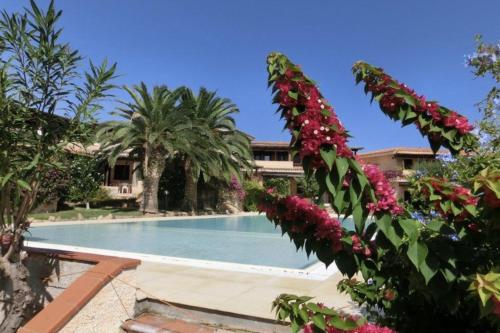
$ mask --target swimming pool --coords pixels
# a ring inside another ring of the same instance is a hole
[[[207,261],[303,270],[317,263],[316,257],[307,258],[305,251],[301,250],[297,251],[287,236],[282,236],[280,228],[276,228],[262,215],[243,216],[192,218],[146,221],[102,223],[83,223],[67,225],[62,224],[37,227],[32,227],[26,237],[30,247],[39,244],[53,244],[70,246],[87,249],[99,249],[130,253]]]

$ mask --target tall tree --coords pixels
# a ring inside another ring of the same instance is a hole
[[[141,83],[138,87],[134,85],[133,89],[125,88],[131,97],[132,102],[122,102],[124,106],[112,114],[123,119],[119,121],[112,121],[105,124],[98,132],[99,141],[103,144],[103,151],[108,154],[110,163],[112,166],[121,154],[126,153],[130,156],[138,157],[141,161],[144,180],[143,200],[141,208],[144,213],[158,213],[158,191],[160,178],[165,168],[166,159],[172,157],[179,152],[190,151],[200,155],[204,147],[194,145],[193,142],[199,142],[198,136],[200,132],[193,123],[188,112],[180,107],[179,100],[184,88],[170,90],[165,86],[155,86],[150,94],[145,84]]]
[[[237,129],[233,115],[239,112],[238,107],[228,99],[219,97],[213,92],[201,87],[197,95],[191,90],[187,88],[182,97],[182,108],[188,111],[193,118],[193,121],[202,126],[204,130],[200,137],[208,148],[204,152],[205,157],[201,158],[196,151],[184,151],[184,166],[186,175],[185,194],[183,209],[192,212],[196,210],[197,202],[197,182],[201,175],[207,182],[211,177],[229,182],[234,175],[241,181],[242,170],[250,170],[252,157],[250,147],[250,141],[249,136]]]
[[[114,77],[115,65],[110,66],[105,62],[99,67],[90,62],[90,71],[82,73],[79,53],[61,40],[62,30],[57,26],[62,12],[55,9],[52,1],[44,12],[31,0],[31,6],[22,13],[10,14],[3,10],[0,19],[0,226],[2,249],[0,257],[0,277],[6,285],[11,284],[13,292],[6,305],[6,317],[0,324],[0,332],[14,332],[26,321],[33,306],[34,296],[28,284],[28,272],[21,259],[22,235],[28,227],[27,216],[38,195],[41,181],[48,171],[62,168],[59,159],[70,142],[84,142],[89,136],[90,125],[94,122],[93,114],[101,109],[100,100],[109,96],[109,90],[114,87],[109,82]]]

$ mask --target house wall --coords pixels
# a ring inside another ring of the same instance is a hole
[[[367,163],[376,164],[382,172],[392,171],[396,172],[397,177],[389,179],[396,192],[397,199],[404,199],[404,192],[408,190],[408,185],[407,178],[413,175],[415,166],[422,161],[430,161],[434,159],[433,157],[422,156],[418,155],[412,156],[411,155],[405,156],[394,156],[394,154],[381,155],[377,156],[364,156],[360,153],[360,157]],[[405,159],[412,159],[412,169],[405,169],[404,164]]]
[[[127,198],[138,197],[142,193],[143,189],[143,182],[141,178],[137,169],[140,162],[123,159],[119,159],[116,163],[114,167],[110,168],[106,174],[105,181],[102,187],[107,190],[108,194],[113,198]],[[127,180],[115,178],[115,170],[116,166],[120,166],[123,165],[129,165],[129,175]]]

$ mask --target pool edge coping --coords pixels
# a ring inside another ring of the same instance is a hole
[[[80,276],[67,287],[62,293],[46,306],[16,332],[20,333],[55,333],[64,327],[95,295],[114,278],[125,270],[136,268],[141,262],[140,260],[128,258],[109,256],[87,253],[30,247],[27,252],[54,255],[63,259],[93,263],[96,264]]]
[[[42,227],[66,225],[95,224],[122,223],[144,222],[157,221],[182,220],[197,218],[196,219],[224,218],[248,216],[265,216],[265,214],[256,212],[243,212],[236,214],[225,214],[203,215],[162,216],[140,217],[130,217],[107,219],[89,219],[79,220],[43,221],[38,220],[30,223],[30,227]]]
[[[149,262],[161,264],[183,266],[202,269],[207,269],[230,272],[267,275],[276,277],[304,279],[309,280],[323,281],[340,272],[334,262],[326,269],[323,263],[319,261],[303,269],[286,268],[282,267],[260,265],[244,264],[210,260],[206,260],[149,254],[93,248],[59,244],[25,241],[25,247],[41,249],[59,251],[75,252],[99,256],[108,256],[112,257],[138,260],[142,262]]]

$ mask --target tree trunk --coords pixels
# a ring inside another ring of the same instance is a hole
[[[158,213],[158,198],[159,182],[162,174],[165,168],[165,155],[158,152],[147,158],[148,164],[145,169],[142,208],[143,213],[151,213],[155,214]]]
[[[7,251],[0,259],[0,277],[3,281],[2,287],[5,297],[5,308],[1,310],[5,313],[5,317],[2,323],[0,323],[0,332],[13,333],[28,320],[33,312],[34,295],[28,282],[29,272],[22,262],[21,258],[22,236],[23,229],[19,227],[13,236],[12,241]]]
[[[197,206],[197,179],[194,178],[192,174],[192,162],[188,159],[187,159],[184,166],[185,172],[185,186],[183,206],[183,210],[194,214],[196,210]]]
[[[89,210],[90,209],[90,205],[89,202],[84,203],[86,204],[86,209]]]

